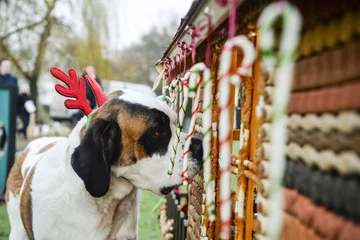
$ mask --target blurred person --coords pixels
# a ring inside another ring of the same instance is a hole
[[[3,151],[4,151],[4,149],[6,141],[6,131],[2,121],[0,121],[0,152]]]
[[[1,61],[0,59],[0,85],[8,85],[15,86],[16,90],[16,94],[18,94],[18,81],[17,77],[16,77],[10,73],[12,68],[12,65],[10,61],[6,59],[2,59]]]
[[[85,72],[82,76],[86,81],[86,96],[90,106],[93,109],[97,107],[97,105],[94,94],[91,89],[87,79],[86,76]],[[96,75],[96,70],[94,66],[92,65],[87,65],[85,68],[88,74],[99,83],[100,87],[101,86],[101,82],[100,78]],[[82,111],[78,111],[72,115],[71,118],[72,121],[75,125],[84,115],[84,113]]]
[[[21,120],[23,124],[22,129],[21,127],[18,131],[20,135],[23,134],[25,139],[27,139],[27,128],[29,124],[30,120],[30,114],[35,113],[36,109],[34,102],[31,96],[30,95],[30,89],[29,84],[25,83],[20,86],[20,87],[17,105],[18,111],[18,115]]]

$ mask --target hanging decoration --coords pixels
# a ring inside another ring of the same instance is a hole
[[[267,180],[262,180],[264,191],[268,193],[269,197],[267,204],[268,214],[267,226],[262,226],[269,240],[270,239],[279,239],[282,226],[282,215],[283,197],[282,182],[285,166],[285,161],[287,121],[287,108],[292,82],[295,54],[299,41],[300,31],[302,23],[301,15],[297,8],[285,1],[280,1],[271,4],[264,9],[259,18],[258,23],[258,27],[261,31],[260,44],[261,67],[268,76],[266,83],[273,86],[273,94],[272,105],[264,105],[264,96],[259,96],[259,105],[257,111],[258,116],[262,113],[261,109],[266,109],[270,110],[269,122],[271,122],[270,126],[270,147],[266,147],[267,151],[263,158],[269,157]],[[280,17],[283,22],[283,29],[280,40],[279,47],[279,53],[275,55],[275,33],[274,24]],[[263,215],[259,215],[259,219],[263,219]],[[263,143],[263,149],[265,145],[269,143]],[[259,198],[263,198],[260,194]]]
[[[176,156],[178,145],[180,142],[180,134],[183,128],[183,124],[187,106],[189,92],[188,83],[190,75],[190,72],[186,72],[185,76],[184,77],[180,79],[179,86],[179,106],[178,111],[179,115],[177,125],[176,133],[176,137],[173,144],[171,153],[169,166],[168,170],[168,174],[170,177],[173,173],[173,170],[175,161],[174,161]]]
[[[231,201],[230,194],[231,196],[230,179],[231,175],[230,170],[230,160],[231,156],[230,147],[231,142],[230,135],[232,130],[230,128],[230,98],[229,100],[230,92],[230,84],[240,87],[242,78],[248,75],[255,58],[255,50],[251,41],[245,36],[242,35],[228,40],[225,44],[220,58],[219,81],[219,107],[220,111],[219,120],[219,136],[220,158],[220,168],[221,172],[220,177],[220,215],[221,219],[220,236],[221,238],[226,239],[230,238],[231,230],[230,232],[231,218]],[[235,73],[231,73],[232,57],[233,51],[236,47],[241,48],[244,53],[244,57],[242,63]]]

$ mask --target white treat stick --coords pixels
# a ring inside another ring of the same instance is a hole
[[[302,20],[300,13],[297,8],[286,2],[275,2],[266,7],[259,17],[258,26],[261,31],[260,44],[260,49],[262,60],[262,67],[266,70],[271,72],[277,64],[275,71],[274,80],[275,86],[273,100],[272,123],[270,129],[270,144],[271,146],[269,164],[269,184],[271,187],[269,202],[269,221],[270,223],[266,229],[266,233],[269,239],[279,239],[282,226],[282,208],[283,202],[282,185],[281,183],[283,178],[285,163],[286,129],[287,116],[286,109],[288,104],[292,81],[293,70],[295,58],[295,52],[298,45]],[[283,30],[280,42],[280,50],[278,55],[275,55],[274,44],[275,40],[274,23],[281,16],[283,20]]]
[[[230,129],[230,111],[229,107],[230,103],[229,96],[230,98],[230,85],[231,83],[239,87],[241,84],[241,77],[248,75],[255,57],[255,50],[251,41],[244,36],[238,36],[227,41],[221,54],[219,75],[220,79],[219,84],[219,107],[220,111],[219,122],[219,135],[220,157],[220,167],[221,171],[220,180],[220,202],[221,206],[220,215],[221,220],[220,235],[221,238],[226,239],[230,238],[231,232],[230,228],[231,224],[231,198],[230,180],[231,176],[230,169],[230,155],[231,157],[230,148],[230,133],[232,129]],[[237,69],[236,74],[231,74],[230,70],[232,62],[232,54],[234,47],[238,47],[242,49],[244,53],[244,57],[241,66]]]
[[[192,109],[192,115],[189,128],[188,135],[187,134],[186,141],[184,151],[184,159],[182,176],[183,178],[183,184],[186,185],[188,184],[188,161],[190,149],[191,139],[195,133],[195,129],[196,115],[199,110],[199,105],[201,86],[200,88],[201,80],[202,80],[201,76],[206,67],[205,63],[200,62],[192,66],[190,70],[189,87],[189,97],[195,98],[194,99]]]
[[[176,151],[179,143],[180,141],[180,132],[182,131],[184,118],[188,101],[188,91],[189,93],[188,84],[188,80],[190,76],[190,72],[187,72],[183,78],[181,80],[179,94],[180,94],[179,109],[179,114],[178,125],[176,131],[176,137],[172,146],[173,150],[171,153],[169,166],[168,171],[168,175],[171,176],[173,172],[174,164],[174,160],[176,155]],[[183,94],[183,97],[180,96]]]

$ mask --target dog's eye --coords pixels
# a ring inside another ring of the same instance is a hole
[[[157,137],[160,136],[160,132],[156,131],[155,131],[154,135]]]

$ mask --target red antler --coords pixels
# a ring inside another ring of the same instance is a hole
[[[55,88],[58,93],[66,97],[76,98],[75,100],[71,99],[67,99],[64,103],[67,108],[72,109],[79,109],[83,111],[85,115],[89,115],[92,110],[87,100],[86,95],[86,84],[84,78],[79,78],[79,82],[75,69],[69,69],[69,76],[65,75],[67,74],[54,66],[51,70],[52,75],[56,78],[64,82],[69,88],[66,88],[60,84],[56,84]]]
[[[105,102],[107,98],[107,96],[106,95],[102,93],[102,91],[101,87],[96,80],[91,77],[86,70],[85,68],[84,70],[86,74],[86,77],[93,92],[95,96],[97,103],[99,107],[103,105]]]

